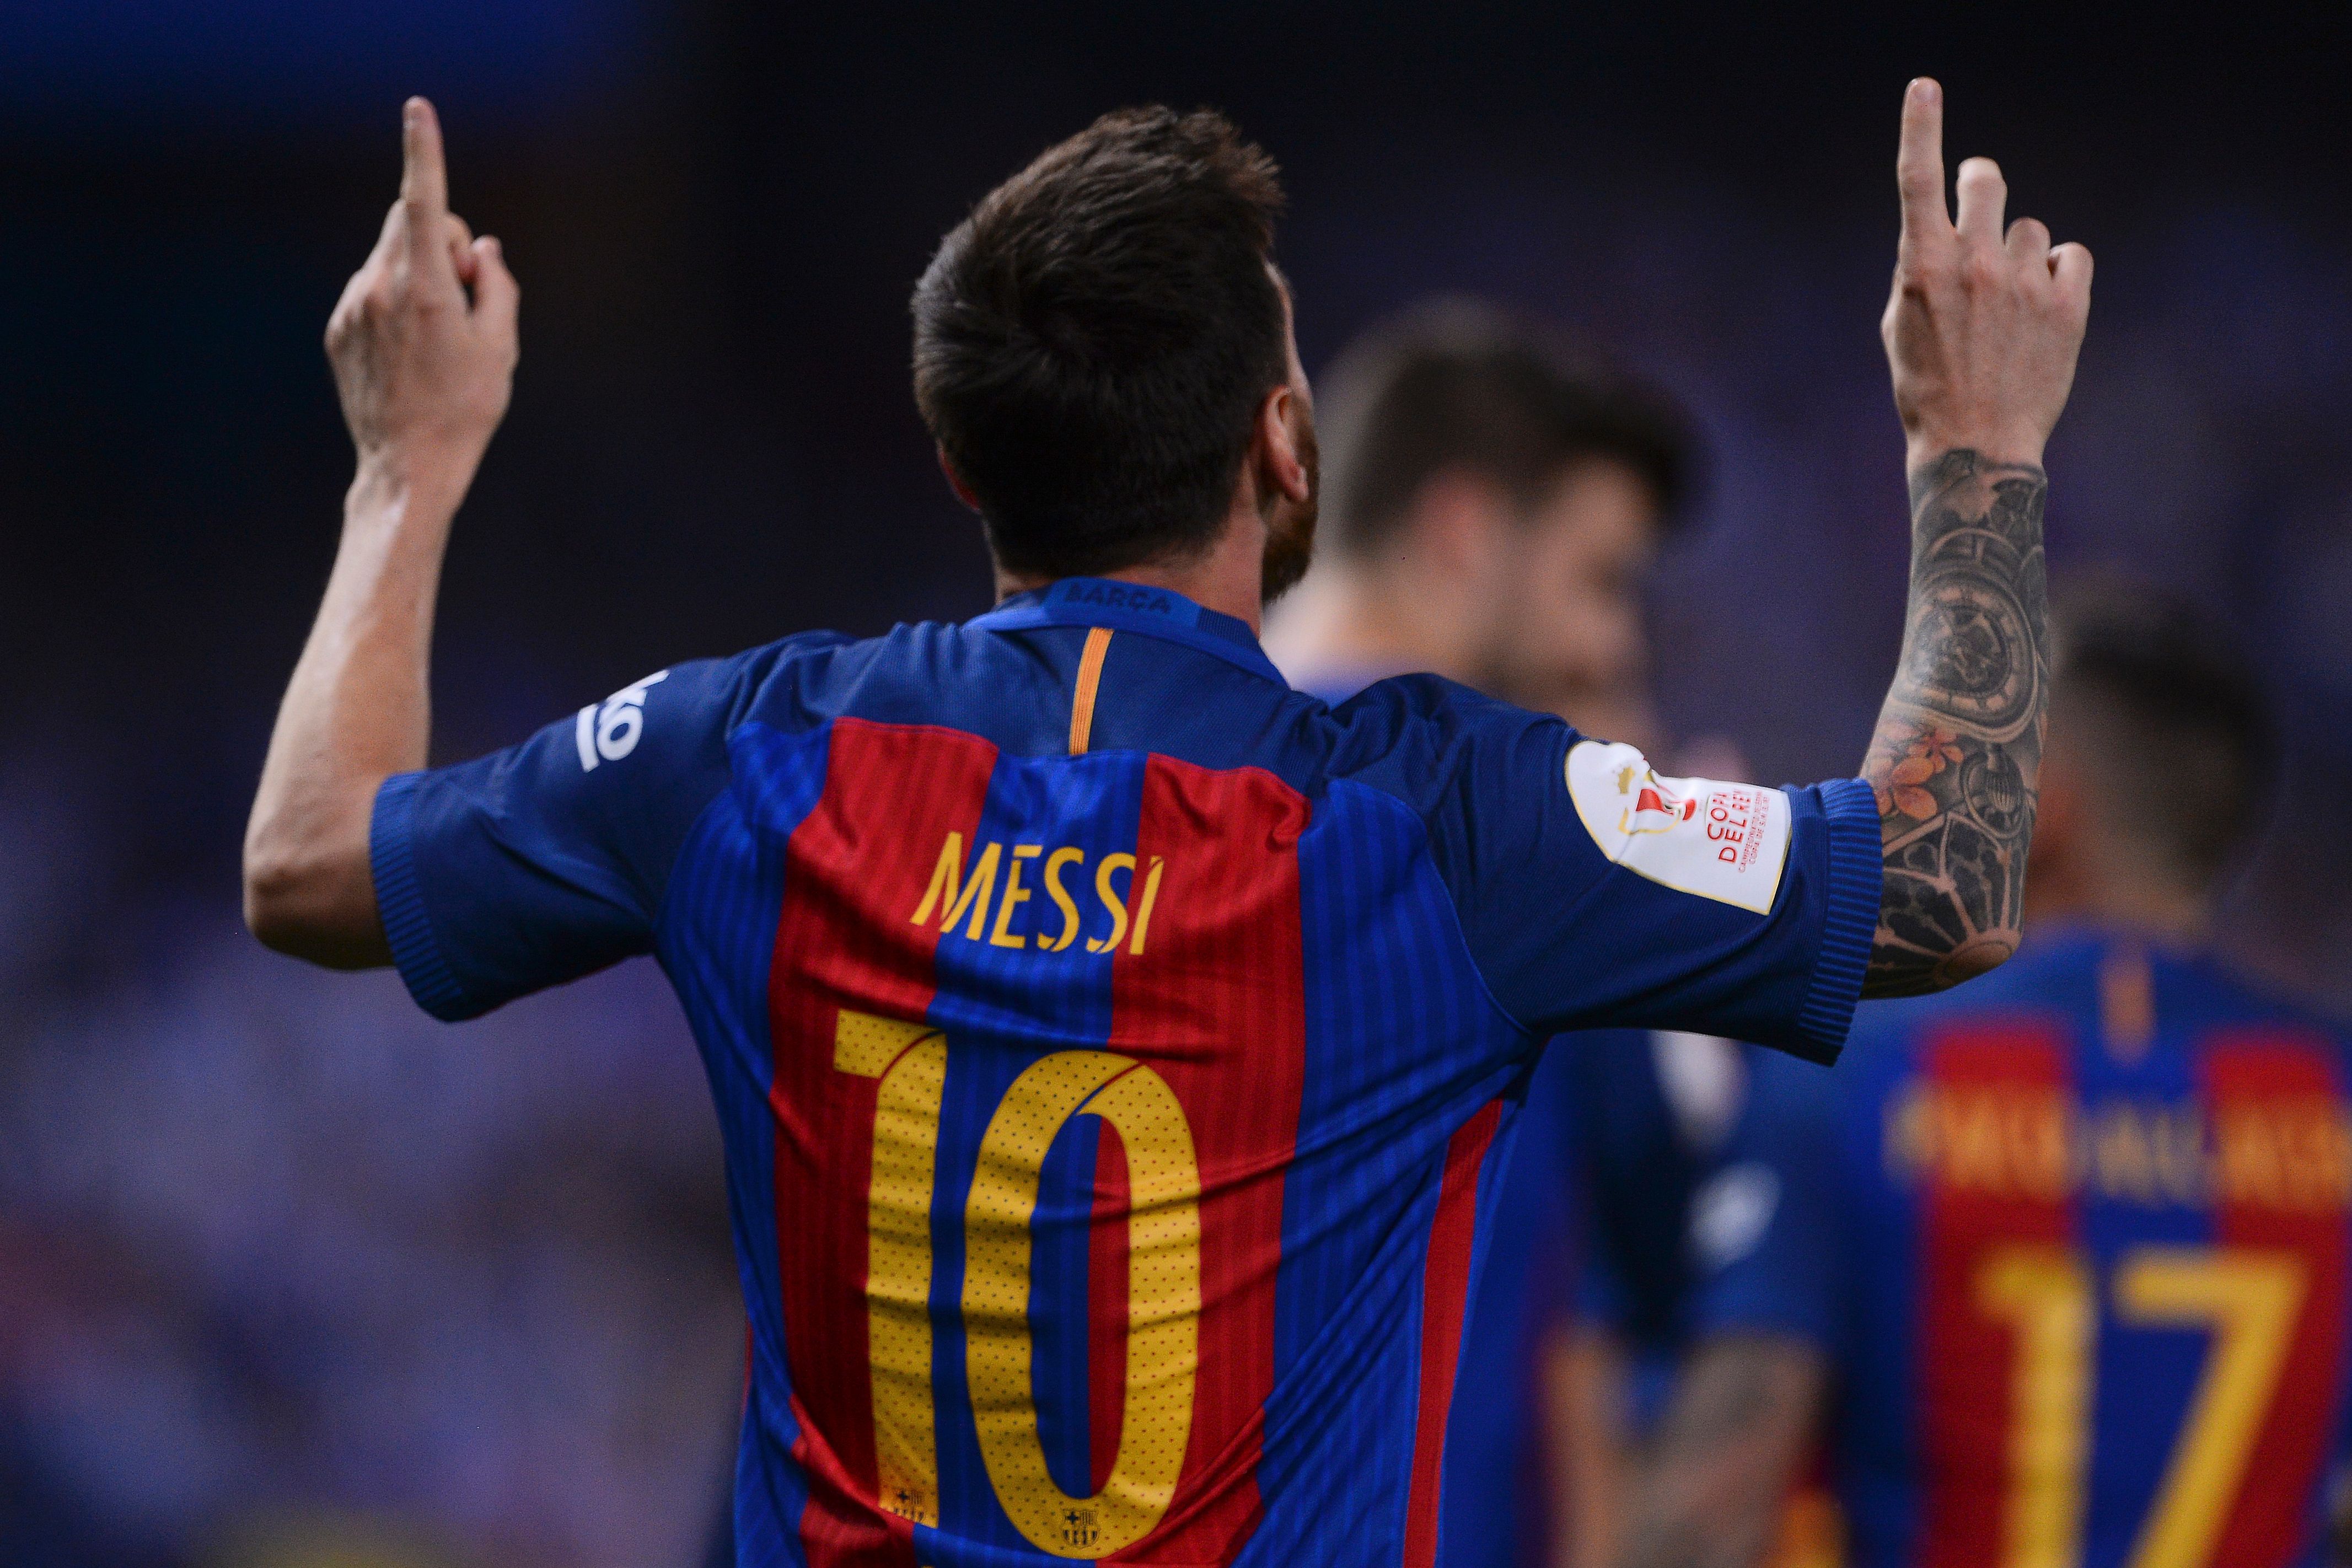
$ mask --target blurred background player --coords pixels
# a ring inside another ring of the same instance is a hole
[[[1321,378],[1321,408],[1329,463],[1317,565],[1269,621],[1265,647],[1294,685],[1336,703],[1390,674],[1431,671],[1522,706],[1559,714],[1588,732],[1645,746],[1657,739],[1649,700],[1642,594],[1647,574],[1692,482],[1693,455],[1685,416],[1662,393],[1571,347],[1538,323],[1465,298],[1428,302],[1362,334]]]
[[[1758,1068],[1756,1101],[1782,1108],[1769,1130],[1742,1126],[1731,1157],[1764,1151],[1791,1179],[1763,1243],[1709,1286],[1821,1349],[1835,1393],[1830,1447],[1853,1564],[2084,1563],[2254,1568],[2347,1559],[2327,1497],[2346,1441],[2347,1257],[2352,1257],[2352,1102],[2341,1030],[2243,982],[2213,955],[2215,902],[2243,844],[2264,824],[2276,771],[2261,687],[2212,628],[2176,604],[2108,585],[2075,598],[2058,619],[2058,667],[2032,861],[2027,946],[1996,980],[1960,997],[1867,1007],[1835,1074]],[[1692,1426],[1639,1506],[1643,1563],[1729,1563],[1711,1543],[1773,1510],[1782,1480],[1753,1455],[1796,1451],[1800,1406],[1740,1409],[1731,1389],[1699,1389],[1718,1423]],[[1927,743],[1889,782],[1946,765]]]
[[[1667,396],[1529,320],[1473,300],[1450,298],[1411,310],[1360,336],[1323,379],[1319,403],[1328,450],[1322,551],[1315,568],[1272,623],[1267,645],[1294,684],[1337,703],[1385,675],[1425,669],[1568,719],[1583,732],[1656,749],[1663,739],[1649,689],[1643,590],[1660,547],[1682,517],[1696,463],[1686,418]],[[1695,1350],[1755,1359],[1757,1346],[1722,1342],[1739,1324],[1697,1318],[1695,1274],[1754,1239],[1758,1177],[1746,1172],[1717,1182],[1715,1158],[1740,1108],[1750,1048],[1705,1035],[1592,1031],[1548,1054],[1535,1073],[1482,1272],[1447,1445],[1448,1549],[1486,1563],[1607,1563],[1616,1545],[1629,1473],[1685,1357]],[[1716,1194],[1704,1247],[1689,1240],[1702,1185]],[[1738,760],[1688,761],[1685,770],[1740,776]]]

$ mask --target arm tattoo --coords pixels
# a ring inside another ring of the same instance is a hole
[[[2047,479],[2038,466],[1992,464],[1973,450],[1955,449],[1914,472],[1911,480],[1914,526],[1908,624],[1900,665],[1865,759],[1864,776],[1874,786],[1883,826],[1884,891],[1864,995],[1907,995],[1940,989],[2003,962],[2018,942],[2027,855],[2035,812],[2049,680],[2042,520]]]

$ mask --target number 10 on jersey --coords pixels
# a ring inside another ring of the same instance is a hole
[[[1171,1506],[1191,1432],[1200,1310],[1200,1179],[1190,1127],[1173,1092],[1150,1067],[1110,1051],[1065,1050],[1034,1061],[1015,1079],[988,1122],[963,1217],[966,1261],[960,1304],[977,1441],[994,1490],[1009,1519],[1033,1544],[1055,1555],[1095,1560],[1122,1550],[1149,1535]],[[932,1380],[931,1216],[950,1044],[937,1029],[843,1009],[835,1025],[835,1068],[877,1082],[867,1204],[867,1311],[879,1504],[919,1524],[939,1523],[939,1460]],[[1118,1132],[1129,1166],[1126,1371],[1118,1455],[1105,1483],[1088,1498],[1068,1495],[1050,1475],[1039,1427],[1032,1373],[1031,1227],[1047,1154],[1063,1125],[1080,1113],[1099,1117]]]

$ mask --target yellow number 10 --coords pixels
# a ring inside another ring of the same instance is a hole
[[[1199,1173],[1189,1126],[1172,1090],[1150,1068],[1112,1052],[1070,1049],[1036,1060],[1015,1079],[985,1130],[964,1218],[966,1263],[961,1301],[970,1389],[981,1453],[1005,1514],[1031,1542],[1059,1557],[1107,1557],[1148,1535],[1171,1506],[1188,1441],[1196,1373],[1200,1287]],[[843,1009],[836,1026],[835,1068],[878,1080],[868,1197],[868,1332],[879,1498],[882,1507],[917,1522],[937,1525],[939,1481],[932,1375],[930,1210],[949,1046],[938,1030]],[[1103,1487],[1090,1497],[1072,1498],[1050,1476],[1039,1432],[1032,1376],[1030,1228],[1047,1152],[1064,1124],[1084,1110],[1116,1129],[1128,1161],[1130,1196],[1125,1399],[1116,1460]]]
[[[2126,1254],[2114,1271],[2112,1289],[2116,1321],[2133,1325],[2206,1329],[2213,1343],[2157,1499],[2136,1542],[2128,1568],[2201,1568],[2208,1563],[2281,1375],[2305,1290],[2304,1265],[2291,1253],[2149,1246]],[[2089,1269],[2077,1255],[2056,1247],[2004,1247],[1986,1258],[1977,1275],[1977,1300],[1988,1315],[2011,1324],[2017,1338],[2004,1568],[2069,1568],[2079,1560],[2082,1500],[2096,1303]]]

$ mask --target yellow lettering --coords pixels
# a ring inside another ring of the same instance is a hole
[[[1065,1051],[1033,1063],[1010,1087],[985,1131],[966,1208],[963,1309],[971,1408],[985,1468],[1009,1520],[1035,1545],[1059,1558],[1099,1559],[1114,1555],[1156,1529],[1171,1503],[1188,1441],[1197,1374],[1201,1248],[1199,1169],[1187,1120],[1172,1091],[1151,1068],[1111,1052]],[[1110,1475],[1092,1496],[1072,1497],[1052,1479],[1038,1434],[1030,1324],[1031,1233],[1045,1159],[1060,1127],[1083,1110],[1114,1127],[1129,1160],[1130,1195],[1127,1223],[1129,1315],[1120,1437]]]
[[[928,922],[936,907],[955,907],[959,897],[963,843],[961,832],[951,831],[947,835],[924,897],[908,922],[920,925]],[[951,924],[953,916],[950,916],[945,923]]]
[[[2310,1098],[2284,1098],[2244,1103],[2221,1115],[2214,1131],[2216,1185],[2223,1198],[2268,1207],[2325,1213],[2343,1210],[2352,1191],[2352,1148],[2347,1146],[2341,1113],[2330,1100]]]
[[[993,893],[993,885],[1000,857],[1000,845],[992,840],[984,847],[959,896],[941,921],[941,931],[951,930],[970,908],[970,921],[965,934],[969,941],[981,939],[988,907]]]
[[[2133,1327],[2206,1331],[2210,1346],[2162,1481],[2140,1525],[2128,1568],[2200,1568],[2210,1563],[2256,1441],[2273,1405],[2305,1295],[2305,1265],[2292,1253],[2254,1249],[2147,1247],[2126,1252],[2111,1279],[2115,1321]],[[2001,1568],[2069,1568],[2081,1555],[2085,1462],[2100,1320],[2095,1279],[2080,1253],[2040,1245],[1997,1247],[1979,1266],[1979,1307],[2014,1331],[2014,1363]]]
[[[1083,852],[1076,847],[1066,847],[1057,849],[1047,858],[1044,872],[1046,890],[1062,916],[1064,924],[1060,932],[1051,942],[1041,942],[1041,950],[1059,952],[1068,948],[1076,939],[1081,924],[1078,910],[1060,881],[1060,870],[1066,864],[1083,861]]]
[[[2093,1284],[2081,1260],[2061,1248],[2019,1245],[1994,1251],[1979,1267],[1976,1293],[1980,1310],[2014,1331],[2016,1349],[2011,1383],[2012,1427],[2008,1446],[2009,1493],[2005,1506],[2003,1568],[2064,1568],[2077,1560],[2081,1534],[2082,1474],[2087,1446],[2084,1422],[2092,1397],[2092,1345],[2097,1317]]]
[[[2011,1142],[2011,1163],[2020,1190],[2039,1197],[2053,1200],[2065,1198],[2071,1187],[2073,1144],[2070,1108],[2057,1093],[2028,1091],[2009,1099]]]
[[[2352,1122],[2335,1101],[2318,1097],[2280,1098],[2240,1103],[2222,1110],[2210,1125],[2195,1105],[2113,1097],[2077,1109],[2063,1093],[2016,1085],[1934,1087],[1911,1083],[1889,1099],[1884,1113],[1879,1151],[1889,1176],[1903,1183],[1924,1179],[1949,1187],[2055,1200],[2084,1186],[2116,1203],[2198,1206],[2223,1201],[2296,1212],[2339,1213],[2352,1207]]]
[[[1011,935],[1009,923],[1018,905],[1028,900],[1032,895],[1021,883],[1023,861],[1043,854],[1043,846],[1038,844],[1015,845],[1008,866],[1006,889],[989,941],[992,945],[1017,949],[1025,947],[1026,937]]]
[[[1111,874],[1123,868],[1131,874],[1136,866],[1135,857],[1123,853],[1115,853],[1105,858],[1098,868],[1095,880],[1097,893],[1113,920],[1112,930],[1107,939],[1089,939],[1087,945],[1088,952],[1097,953],[1113,952],[1126,937],[1129,930],[1129,919],[1123,900],[1113,893],[1110,884]]]
[[[1938,1096],[1940,1179],[1954,1187],[1998,1191],[2007,1186],[1998,1107],[1989,1095],[1950,1092]]]
[[[1150,1535],[1169,1511],[1188,1447],[1199,1364],[1202,1246],[1199,1164],[1181,1102],[1151,1067],[1110,1052],[1074,1049],[1034,1061],[1007,1089],[982,1137],[963,1216],[962,1312],[970,1415],[990,1480],[1008,1518],[1036,1547],[1064,1560],[1103,1560]],[[940,1522],[940,1487],[931,1311],[933,1212],[949,1043],[932,1027],[841,1009],[836,1017],[835,1068],[876,1081],[865,1279],[877,1506],[920,1525]],[[1031,1237],[1045,1162],[1060,1130],[1083,1112],[1115,1130],[1129,1170],[1125,1361],[1117,1453],[1103,1485],[1082,1497],[1063,1492],[1045,1460],[1033,1372]]]
[[[1152,859],[1146,879],[1139,906],[1134,920],[1133,933],[1129,952],[1139,956],[1145,950],[1149,924],[1159,890],[1164,868],[1164,858],[1156,856]]]
[[[937,1128],[944,1090],[947,1048],[945,1038],[930,1027],[842,1009],[837,1015],[835,1061],[837,1069],[878,1080],[867,1201],[866,1300],[870,1375],[879,1500],[892,1512],[923,1524],[938,1523],[938,1468],[931,1377],[932,1339],[929,1303],[931,1276],[930,1207],[934,1182]]]
[[[2304,1264],[2290,1252],[2148,1247],[2126,1256],[2114,1279],[2117,1317],[2128,1323],[2209,1330],[2211,1346],[2163,1482],[2130,1560],[2132,1568],[2193,1568],[2210,1562],[2231,1503],[2237,1495],[2256,1439],[2274,1400],[2305,1289]]]

